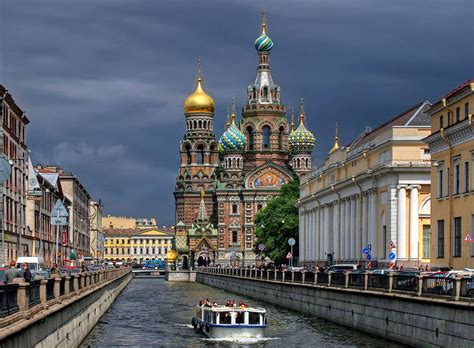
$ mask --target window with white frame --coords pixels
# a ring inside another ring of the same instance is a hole
[[[444,170],[443,166],[439,166],[438,169],[438,190],[437,197],[439,198],[443,197],[443,186],[444,174]]]

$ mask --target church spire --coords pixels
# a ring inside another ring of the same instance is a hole
[[[290,133],[293,133],[295,129],[294,118],[294,109],[292,106],[291,111],[291,118],[290,129]]]
[[[261,23],[262,34],[267,34],[267,30],[266,26],[267,28],[266,19],[266,15],[265,8],[262,13],[262,25]]]
[[[301,97],[300,102],[300,115],[299,117],[300,125],[305,123],[305,116],[304,103],[304,99],[305,98]]]

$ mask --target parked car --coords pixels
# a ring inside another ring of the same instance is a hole
[[[358,265],[356,264],[338,264],[330,266],[326,269],[326,273],[331,272],[339,273],[352,272],[357,270],[358,269]]]
[[[26,263],[28,264],[30,271],[33,277],[33,279],[45,279],[49,277],[50,275],[49,269],[44,266],[44,261],[42,257],[33,256],[31,257],[19,257],[16,262],[16,268],[22,270],[23,264]]]
[[[394,273],[397,271],[390,269],[375,269],[370,271],[371,274],[380,275],[387,275],[389,273]]]

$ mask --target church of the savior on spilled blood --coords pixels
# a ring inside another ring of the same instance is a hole
[[[226,129],[217,142],[214,133],[214,100],[203,88],[203,81],[199,70],[195,90],[184,101],[184,110],[186,130],[179,149],[181,161],[174,194],[176,207],[176,249],[183,267],[188,268],[191,262],[196,265],[215,264],[255,264],[256,256],[253,251],[255,226],[254,219],[258,211],[266,206],[267,202],[279,193],[280,186],[292,180],[295,176],[309,172],[311,168],[311,153],[315,144],[315,136],[304,126],[306,117],[302,99],[299,115],[298,125],[295,130],[292,113],[289,123],[285,106],[281,103],[281,87],[274,82],[269,63],[273,42],[268,35],[266,22],[264,14],[261,28],[262,32],[255,42],[258,59],[258,64],[255,82],[247,87],[247,103],[243,106],[241,117],[237,117],[234,103],[226,124]]]

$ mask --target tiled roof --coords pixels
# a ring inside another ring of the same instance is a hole
[[[443,97],[443,99],[446,99],[452,96],[464,88],[472,83],[474,83],[474,79],[472,79],[465,81],[465,82],[458,86]]]

